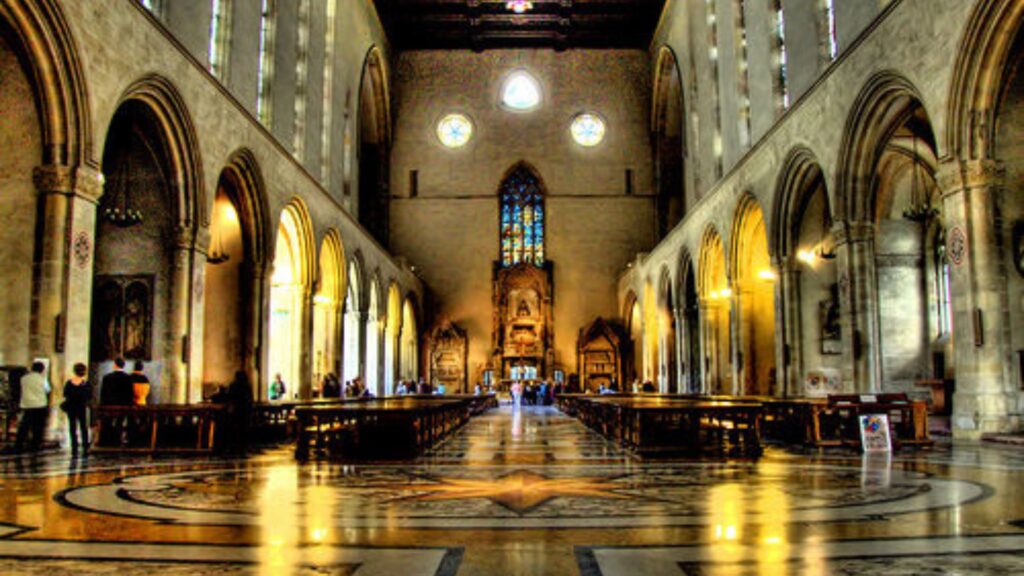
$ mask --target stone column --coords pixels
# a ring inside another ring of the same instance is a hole
[[[800,264],[791,256],[781,261],[778,266],[780,273],[776,288],[776,305],[777,361],[782,397],[799,396],[803,394],[802,378],[803,374],[802,324],[800,308]]]
[[[368,324],[368,313],[359,309],[359,311],[354,312],[358,328],[359,356],[357,363],[357,370],[356,374],[363,379],[364,385],[367,377],[367,372],[366,359],[368,351],[367,345],[369,340],[367,336]]]
[[[193,341],[191,331],[191,320],[194,286],[193,282],[195,257],[195,230],[189,226],[178,226],[176,233],[170,278],[170,301],[168,307],[168,313],[163,372],[162,391],[156,402],[161,403],[184,404],[189,402],[192,395],[190,388],[189,363]]]
[[[300,306],[299,311],[299,340],[298,345],[300,353],[298,370],[299,376],[298,388],[299,398],[304,400],[312,398],[312,376],[313,311],[313,301],[314,293],[310,286],[295,286],[300,292],[298,298]]]
[[[740,395],[742,388],[742,381],[743,369],[748,361],[744,356],[743,341],[741,330],[742,311],[740,311],[742,286],[734,282],[732,295],[727,299],[723,301],[724,312],[727,316],[725,325],[729,332],[727,340],[728,349],[722,351],[722,356],[729,364],[727,368],[731,381],[724,393],[734,395]]]
[[[733,286],[734,293],[732,301],[731,328],[731,339],[733,372],[733,394],[740,395],[751,393],[748,384],[757,385],[750,372],[752,361],[751,354],[753,331],[752,321],[748,319],[751,314],[753,291],[749,281],[734,281]]]
[[[996,162],[984,160],[962,161],[944,161],[938,173],[938,181],[941,189],[946,230],[946,246],[952,269],[951,273],[956,380],[952,424],[954,435],[962,437],[976,437],[985,432],[1002,432],[1014,429],[1019,423],[1019,417],[1012,415],[1015,392],[1011,375],[1011,352],[1006,264],[1001,241],[1000,204],[1002,200],[1002,169]]]
[[[672,319],[674,324],[675,334],[675,347],[672,351],[676,359],[676,372],[675,377],[677,385],[676,393],[681,393],[686,392],[684,376],[687,368],[686,363],[687,359],[683,351],[687,350],[686,343],[686,335],[684,330],[685,316],[684,308],[678,306],[672,310]]]
[[[250,267],[253,292],[249,304],[250,322],[248,326],[249,338],[246,344],[246,370],[253,379],[255,396],[260,400],[267,400],[269,383],[272,375],[268,373],[269,359],[269,331],[271,280],[274,266],[270,263],[250,262]]]
[[[203,399],[204,355],[204,346],[205,314],[207,254],[210,242],[211,234],[210,229],[206,227],[200,227],[196,234],[195,244],[191,251],[192,281],[192,288],[190,292],[190,317],[187,376],[187,390],[186,397],[188,403],[200,403]]]
[[[711,316],[713,308],[703,297],[698,304],[700,323],[698,330],[699,337],[700,363],[699,371],[700,377],[699,394],[710,394],[712,390],[712,366],[711,351],[713,331],[712,327],[714,320]]]
[[[844,385],[848,391],[865,392],[876,392],[882,389],[878,346],[879,342],[878,328],[877,281],[875,271],[874,225],[870,222],[854,222],[837,222],[832,230],[838,262],[838,278],[840,298],[844,362],[843,375]]]
[[[246,329],[243,336],[246,340],[243,344],[243,369],[249,377],[254,389],[254,395],[257,400],[267,400],[266,388],[269,382],[269,376],[263,368],[268,363],[264,355],[265,347],[262,343],[267,342],[269,326],[267,308],[269,304],[269,266],[260,263],[247,261],[243,265],[243,269],[247,274],[250,283],[249,292],[249,301],[243,303],[243,308],[248,308],[241,313],[248,315],[243,324]]]
[[[51,362],[49,376],[54,392],[51,396],[55,407],[59,402],[61,385],[71,374],[71,368],[75,362],[88,363],[90,350],[90,329],[97,206],[103,191],[103,174],[95,167],[79,166],[48,165],[35,168],[34,179],[41,208],[37,230],[38,249],[35,264],[30,333],[30,350],[32,357],[48,357]],[[58,418],[50,418],[51,432],[63,431]]]

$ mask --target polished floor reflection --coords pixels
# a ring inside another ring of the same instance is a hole
[[[972,444],[940,445],[931,450],[878,459],[847,453],[769,449],[757,460],[639,461],[551,408],[501,409],[477,418],[440,447],[416,461],[393,464],[296,463],[285,448],[240,459],[147,459],[104,455],[75,460],[64,454],[0,460],[0,574],[37,574],[108,572],[255,574],[687,574],[992,574],[1024,573],[1024,448]]]

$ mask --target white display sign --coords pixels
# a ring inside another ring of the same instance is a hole
[[[864,453],[891,452],[892,446],[888,416],[884,414],[868,414],[859,416],[862,445]]]

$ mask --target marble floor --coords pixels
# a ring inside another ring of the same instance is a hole
[[[551,408],[529,407],[517,412],[504,407],[477,418],[435,450],[414,461],[388,464],[296,463],[287,449],[270,449],[241,459],[156,458],[98,455],[75,459],[65,453],[0,458],[0,574],[195,574],[517,575],[538,574],[626,575],[923,574],[1024,574],[1024,447],[942,443],[933,449],[877,459],[853,453],[802,451],[770,446],[759,460],[638,460]]]

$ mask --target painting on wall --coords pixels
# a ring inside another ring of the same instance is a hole
[[[829,298],[819,303],[819,317],[820,325],[821,353],[825,355],[838,355],[842,353],[842,347],[838,291],[838,285],[833,283],[830,287],[830,294]]]
[[[105,361],[120,357],[130,360],[152,360],[153,298],[153,275],[113,275],[96,277],[97,289],[94,298],[92,329],[92,361]]]

